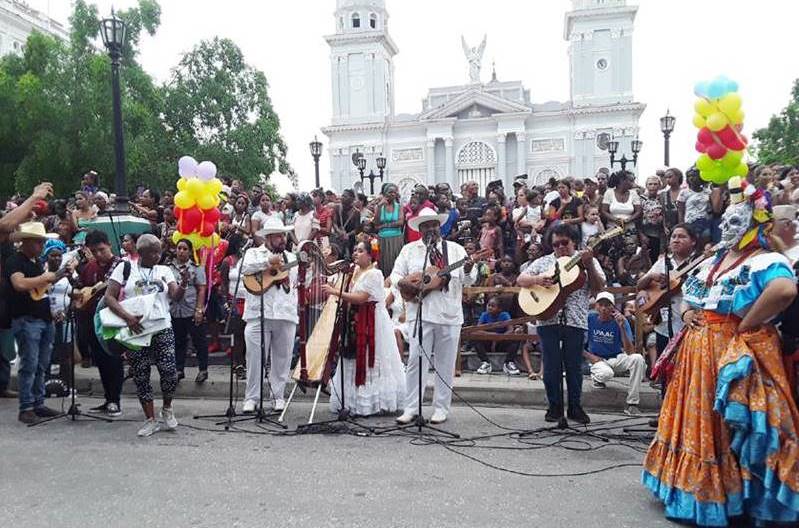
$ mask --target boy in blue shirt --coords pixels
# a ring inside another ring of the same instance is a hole
[[[510,341],[476,341],[475,346],[477,354],[482,363],[476,372],[479,374],[489,374],[493,369],[488,357],[488,352],[493,348],[497,352],[503,352],[506,354],[503,366],[503,373],[510,375],[519,375],[520,371],[516,366],[514,361],[517,351],[518,343]],[[500,304],[500,300],[496,297],[491,297],[486,304],[486,310],[480,315],[478,324],[487,324],[510,320],[512,316],[506,311],[501,311]],[[503,327],[487,330],[486,333],[505,334],[507,331],[507,327]]]
[[[646,366],[643,356],[634,352],[632,332],[628,321],[615,307],[613,293],[601,292],[596,297],[596,311],[588,314],[588,351],[583,354],[591,364],[591,377],[594,388],[604,388],[607,381],[618,375],[629,372],[630,379],[625,414],[634,416],[639,415],[640,388]]]

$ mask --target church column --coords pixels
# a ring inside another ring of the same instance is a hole
[[[502,181],[505,189],[511,189],[510,181],[507,180],[506,159],[506,133],[502,133],[497,136],[497,178]]]
[[[517,142],[517,175],[521,174],[526,173],[527,149],[527,139],[526,134],[521,132],[516,132]]]
[[[426,183],[428,185],[435,182],[435,138],[428,138],[426,142],[426,157],[427,155],[426,164],[427,168]]]
[[[445,138],[446,168],[446,179],[453,191],[453,192],[458,191],[458,186],[455,180],[454,163],[454,151],[453,146],[454,142],[453,138],[449,137]]]

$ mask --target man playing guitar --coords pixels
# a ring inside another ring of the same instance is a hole
[[[287,278],[274,284],[259,296],[246,291],[243,319],[246,323],[244,335],[246,348],[247,380],[243,409],[245,413],[253,412],[260,397],[261,355],[261,329],[263,324],[264,340],[264,349],[271,354],[269,377],[269,382],[274,400],[274,411],[282,411],[285,407],[284,390],[289,374],[298,317],[297,269],[292,267]],[[242,275],[252,275],[269,270],[277,270],[295,261],[296,257],[286,250],[286,234],[293,228],[284,226],[277,216],[268,217],[255,236],[264,240],[263,245],[249,249],[243,257],[241,271]],[[261,316],[261,302],[263,302],[263,320]]]
[[[557,422],[563,415],[563,404],[560,384],[562,369],[561,365],[565,366],[568,395],[568,418],[583,424],[590,423],[590,419],[581,406],[582,378],[581,368],[584,337],[587,326],[587,316],[589,308],[589,297],[597,294],[605,285],[605,276],[592,251],[588,248],[580,255],[581,264],[588,276],[584,286],[568,295],[563,308],[551,319],[537,321],[537,330],[543,347],[544,381],[548,402],[548,408],[545,418],[547,422]],[[549,232],[549,243],[553,249],[552,253],[535,260],[517,279],[517,284],[522,287],[543,286],[552,286],[553,282],[548,273],[559,257],[569,257],[575,254],[579,236],[575,227],[560,222]]]
[[[442,423],[447,419],[452,395],[451,388],[453,381],[460,331],[463,322],[462,299],[462,287],[475,283],[476,271],[471,262],[467,260],[464,266],[451,271],[439,290],[430,291],[425,297],[421,325],[424,350],[420,350],[418,336],[409,336],[410,350],[406,373],[406,395],[404,413],[396,420],[403,424],[411,423],[418,415],[419,359],[421,354],[423,374],[427,374],[429,367],[429,357],[435,350],[435,360],[438,373],[435,379],[434,410],[430,421],[435,424]],[[420,232],[422,239],[406,244],[396,259],[390,281],[407,294],[411,294],[420,288],[409,278],[413,274],[424,271],[431,263],[439,268],[467,257],[464,248],[455,242],[441,240],[440,227],[448,218],[448,214],[439,214],[431,208],[424,207],[409,223],[409,227]],[[406,319],[411,325],[417,319],[418,302],[406,302]],[[428,243],[430,247],[430,260],[426,260]]]

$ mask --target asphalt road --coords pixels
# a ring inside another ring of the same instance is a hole
[[[175,432],[161,432],[145,440],[135,436],[143,415],[134,400],[124,400],[125,420],[110,424],[61,420],[29,429],[17,422],[15,401],[0,400],[0,516],[5,526],[106,528],[127,527],[482,527],[527,526],[656,527],[673,525],[664,520],[660,506],[639,483],[640,467],[624,467],[585,476],[528,477],[492,469],[433,444],[421,445],[410,436],[364,437],[352,435],[313,434],[282,436],[222,431],[211,422],[191,419],[193,413],[224,411],[225,401],[181,400],[174,405],[182,426]],[[575,438],[562,444],[573,449],[539,446],[560,439],[543,433],[525,438],[528,445],[506,436],[450,448],[507,469],[538,474],[576,473],[642,461],[641,442],[628,442],[638,450],[609,441]],[[466,437],[506,433],[465,407],[455,407],[446,426]],[[542,410],[480,408],[484,414],[501,425],[518,429],[545,427]],[[299,403],[291,409],[287,420],[290,431],[307,416],[311,406]],[[603,433],[621,433],[613,427],[643,424],[644,419],[626,419],[604,427]],[[620,420],[620,416],[593,414],[594,422]],[[390,417],[369,420],[369,424],[391,425]],[[98,400],[82,397],[86,409]],[[575,451],[604,444],[600,449]],[[265,432],[249,424],[247,430]]]

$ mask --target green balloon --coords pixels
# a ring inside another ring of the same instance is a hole
[[[701,154],[696,161],[696,165],[700,172],[703,171],[709,170],[715,166],[715,162],[706,154]]]
[[[748,166],[744,163],[740,163],[738,166],[733,169],[733,173],[735,176],[746,177],[748,174],[749,170]]]
[[[728,151],[721,160],[721,164],[725,169],[729,169],[731,170],[737,167],[741,162],[743,156],[743,152],[741,151],[728,150]]]

